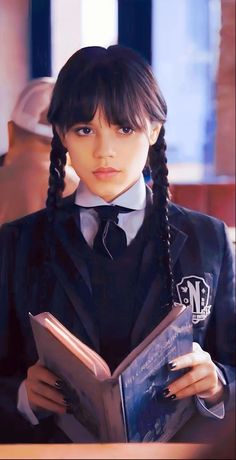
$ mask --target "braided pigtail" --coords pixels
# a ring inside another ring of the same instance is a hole
[[[168,206],[169,190],[168,173],[166,152],[165,131],[164,126],[162,126],[156,144],[151,147],[149,153],[150,165],[153,183],[153,211],[154,227],[158,235],[158,247],[160,269],[164,271],[165,285],[168,296],[168,303],[171,307],[174,301],[173,288],[174,285],[173,280],[173,276],[171,267],[170,250],[170,229],[168,219]]]
[[[51,224],[53,222],[54,218],[55,211],[59,204],[63,191],[65,187],[65,176],[66,154],[66,150],[62,143],[58,134],[55,128],[53,128],[53,132],[52,147],[50,156],[49,181],[48,195],[47,199],[46,204],[48,215],[48,219]]]
[[[48,225],[45,229],[45,251],[44,266],[41,293],[41,305],[42,311],[48,308],[47,302],[50,291],[53,287],[51,276],[50,264],[51,258],[54,253],[53,230],[53,226],[56,210],[59,205],[62,194],[65,187],[65,180],[66,150],[62,144],[60,139],[55,129],[53,129],[53,137],[51,145],[52,145],[50,157],[49,178],[49,183],[48,194],[46,204],[48,221]]]

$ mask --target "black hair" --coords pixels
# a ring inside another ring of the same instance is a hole
[[[57,133],[56,129],[65,134],[72,126],[79,122],[88,122],[92,120],[99,105],[108,124],[115,124],[119,126],[128,126],[133,129],[146,129],[146,120],[153,122],[160,122],[162,126],[157,142],[149,149],[149,157],[153,186],[153,206],[152,215],[154,226],[156,232],[159,255],[159,264],[165,275],[166,292],[168,293],[168,304],[173,305],[173,278],[170,266],[170,254],[169,250],[170,240],[168,217],[168,175],[164,124],[167,116],[167,108],[164,98],[154,77],[151,68],[140,55],[131,49],[118,45],[107,47],[86,47],[74,53],[61,70],[58,76],[54,89],[48,113],[48,121],[53,125],[54,135],[52,143],[50,173],[47,206],[49,221],[53,222],[53,217],[64,188],[64,168],[66,160],[66,152]]]

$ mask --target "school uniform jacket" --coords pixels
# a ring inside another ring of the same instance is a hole
[[[88,267],[81,257],[78,245],[79,229],[75,219],[76,206],[73,195],[64,199],[56,217],[53,230],[54,250],[52,259],[48,264],[48,274],[51,282],[45,285],[43,273],[44,247],[43,231],[48,231],[46,211],[43,210],[3,226],[0,231],[0,442],[54,442],[64,442],[60,432],[57,439],[55,424],[50,417],[45,419],[37,427],[31,427],[16,410],[19,383],[26,377],[28,367],[38,360],[28,316],[29,311],[34,315],[43,311],[49,311],[77,336],[99,352],[99,341],[95,322],[93,318],[93,304]],[[232,251],[229,244],[224,223],[214,218],[170,204],[169,214],[171,230],[171,251],[172,265],[175,283],[175,300],[192,306],[193,314],[194,338],[211,356],[223,373],[227,383],[234,381],[235,349],[234,318],[234,280]],[[155,311],[158,307],[157,292],[161,291],[161,280],[155,279],[151,286],[132,330],[131,342],[133,348],[147,335],[154,326]],[[145,248],[139,273],[145,273],[146,264],[153,252],[153,244],[151,240]]]

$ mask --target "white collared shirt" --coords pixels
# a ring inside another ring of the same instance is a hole
[[[122,213],[118,214],[118,225],[125,231],[128,244],[134,239],[143,222],[145,213],[146,201],[146,185],[142,174],[137,182],[129,189],[111,202],[108,203],[101,198],[91,192],[81,180],[76,193],[75,204],[84,207],[80,209],[80,220],[81,232],[91,248],[93,245],[93,241],[98,230],[99,224],[99,220],[97,212],[92,208],[96,206],[117,205],[134,210],[132,213]],[[87,207],[90,209],[85,209]]]

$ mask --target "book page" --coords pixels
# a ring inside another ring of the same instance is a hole
[[[34,316],[34,319],[38,321],[42,325],[45,327],[67,348],[91,370],[97,378],[102,380],[111,377],[110,369],[104,360],[93,350],[77,338],[56,319],[52,314],[48,312],[44,312]]]
[[[44,312],[33,317],[36,320],[45,327],[58,339],[78,358],[92,371],[97,378],[103,380],[111,377],[111,374],[109,367],[103,358],[97,353],[77,338],[50,313],[48,312]],[[176,303],[171,311],[145,339],[125,358],[115,370],[112,375],[114,378],[118,377],[129,364],[153,341],[156,336],[162,332],[186,307]]]
[[[128,354],[128,355],[119,365],[115,370],[111,376],[115,378],[119,376],[135,359],[158,335],[174,321],[177,316],[183,312],[187,308],[181,304],[175,303],[175,304],[170,312],[142,342]]]
[[[98,379],[90,369],[59,339],[53,333],[32,315],[30,318],[39,358],[43,366],[50,370],[63,382],[62,389],[64,395],[70,402],[70,409],[71,413],[61,414],[56,417],[56,422],[73,442],[104,442],[108,440],[108,422],[105,413],[103,384],[108,382],[108,380]]]

